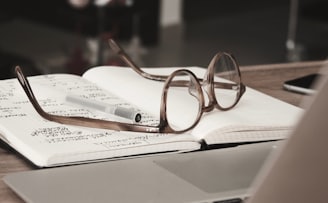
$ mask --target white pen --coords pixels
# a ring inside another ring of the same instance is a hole
[[[88,108],[97,110],[102,112],[121,117],[127,119],[131,120],[134,122],[140,122],[141,120],[141,113],[135,109],[131,107],[132,108],[129,108],[118,106],[113,105],[98,101],[84,98],[79,96],[68,94],[65,99],[68,102],[82,106]]]

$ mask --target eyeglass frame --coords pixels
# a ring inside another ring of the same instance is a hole
[[[145,72],[135,64],[125,52],[114,40],[110,39],[109,43],[112,49],[135,71],[144,78],[159,81],[164,81],[164,85],[162,93],[160,108],[160,117],[158,126],[144,125],[133,123],[124,123],[116,121],[104,120],[99,119],[75,116],[64,116],[51,114],[44,111],[38,102],[27,79],[19,66],[15,67],[16,77],[34,108],[40,116],[47,120],[63,124],[111,130],[124,131],[151,133],[172,133],[176,134],[183,133],[195,127],[199,123],[200,119],[204,112],[209,112],[216,108],[224,111],[233,108],[239,101],[246,90],[246,86],[242,83],[239,66],[233,55],[225,52],[218,52],[212,59],[205,74],[205,79],[198,79],[194,73],[187,69],[180,69],[176,70],[167,76],[161,75],[153,75]],[[189,127],[182,130],[176,130],[170,126],[167,118],[166,109],[166,105],[168,90],[169,86],[186,86],[189,81],[176,81],[172,82],[173,78],[180,74],[185,74],[189,76],[191,80],[193,80],[196,85],[196,89],[199,96],[198,100],[199,102],[199,109],[198,114],[193,124]],[[234,63],[237,69],[238,75],[240,80],[238,86],[239,90],[235,102],[230,106],[226,108],[220,106],[216,99],[214,92],[214,86],[231,89],[236,87],[230,83],[214,82],[214,65],[223,55],[227,55]],[[206,86],[205,90],[209,98],[208,105],[205,106],[205,101],[202,86]]]

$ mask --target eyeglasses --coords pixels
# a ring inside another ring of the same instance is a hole
[[[64,116],[51,114],[44,111],[38,102],[27,79],[18,65],[15,70],[17,77],[29,100],[39,115],[48,120],[63,124],[122,131],[127,131],[153,133],[183,133],[195,127],[198,123],[203,113],[213,111],[215,108],[224,111],[233,108],[240,100],[246,89],[241,80],[241,74],[236,60],[232,55],[224,52],[219,52],[214,56],[209,65],[203,79],[197,78],[195,74],[187,69],[179,69],[173,72],[169,75],[155,75],[145,72],[133,62],[125,52],[114,40],[110,39],[109,44],[112,49],[135,71],[144,78],[161,82],[164,82],[161,101],[159,124],[156,126],[136,124],[82,117],[72,116]],[[179,125],[172,121],[177,120],[180,121]],[[204,91],[207,96],[205,101]],[[179,119],[175,119],[178,114]]]

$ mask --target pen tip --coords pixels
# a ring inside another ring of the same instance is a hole
[[[140,122],[141,120],[141,114],[139,113],[137,114],[136,114],[135,118],[135,122]]]

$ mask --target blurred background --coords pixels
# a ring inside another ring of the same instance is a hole
[[[32,0],[13,0],[0,2],[0,79],[14,78],[13,69],[14,65],[21,65],[26,73],[30,75],[53,73],[68,73],[81,74],[90,67],[101,65],[122,65],[122,61],[112,52],[106,42],[109,37],[117,40],[140,66],[151,67],[176,66],[197,66],[206,67],[216,52],[225,51],[233,53],[241,65],[250,65],[299,61],[321,60],[326,59],[328,52],[328,0],[277,0],[273,1],[249,0],[231,0],[227,1],[219,0],[105,0],[58,0],[54,1]]]

